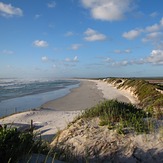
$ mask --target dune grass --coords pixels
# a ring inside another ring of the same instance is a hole
[[[0,128],[0,162],[3,163],[13,163],[18,162],[18,160],[33,153],[47,153],[49,150],[47,144],[45,143],[40,139],[36,139],[36,135],[32,133],[34,132],[28,131],[20,131],[16,128],[8,128],[5,124],[5,126]]]
[[[124,79],[112,78],[108,80],[106,80],[110,83],[114,83],[115,87],[116,85],[118,89],[123,88],[127,89],[128,88],[133,88],[134,92],[134,93],[138,98],[139,102],[139,106],[144,109],[151,113],[153,117],[160,119],[163,118],[163,111],[161,110],[163,107],[163,94],[161,94],[158,90],[157,92],[158,86],[157,84],[152,84],[147,81],[138,79]],[[121,80],[123,82],[118,82]]]
[[[149,130],[147,124],[144,120],[147,116],[151,116],[149,115],[147,115],[146,112],[141,109],[139,109],[135,106],[131,104],[120,102],[119,102],[115,100],[107,100],[109,101],[105,101],[98,105],[89,109],[85,110],[86,111],[82,114],[81,118],[88,118],[99,117],[100,119],[100,124],[98,125],[108,125],[108,129],[118,129],[116,130],[120,133],[124,133],[126,130],[132,130],[137,133],[148,132]]]

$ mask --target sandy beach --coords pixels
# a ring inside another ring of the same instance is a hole
[[[103,94],[101,90],[97,89],[97,86],[95,82],[86,80],[81,80],[81,83],[79,87],[71,90],[71,93],[67,95],[56,100],[50,101],[41,106],[43,108],[48,108],[53,109],[59,111],[68,111],[83,110],[87,108],[89,108],[95,105],[104,100]]]
[[[130,102],[134,103],[134,97],[128,93],[120,90],[118,90],[107,83],[102,81],[94,80],[81,80],[81,83],[79,87],[72,90],[71,89],[71,93],[63,97],[56,100],[50,101],[41,106],[40,109],[36,110],[19,113],[0,119],[0,124],[7,124],[16,126],[22,128],[27,126],[30,125],[31,120],[33,120],[36,132],[41,134],[43,139],[50,141],[51,141],[57,132],[63,129],[67,126],[69,122],[73,121],[76,116],[80,114],[82,109],[83,110],[89,108],[99,103],[105,99],[116,99],[120,101],[126,102]]]
[[[139,103],[138,102],[137,98],[134,96],[133,95],[131,92],[128,91],[130,90],[126,90],[122,89],[121,90],[116,88],[112,85],[108,83],[101,80],[92,80],[92,82],[95,82],[97,86],[98,89],[102,91],[103,95],[104,98],[107,99],[111,99],[109,100],[115,99],[119,100],[118,101],[130,103],[135,104]]]

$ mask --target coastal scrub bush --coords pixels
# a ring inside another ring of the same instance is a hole
[[[42,144],[42,141],[40,140],[36,140],[34,135],[33,132],[18,131],[18,129],[16,128],[7,128],[6,124],[4,127],[0,128],[0,161],[1,163],[18,162],[19,159],[27,155],[30,155],[31,153],[46,152],[47,146]]]
[[[98,105],[89,109],[85,110],[81,117],[86,118],[99,117],[100,119],[100,125],[108,125],[108,128],[111,129],[119,127],[121,127],[121,130],[125,129],[123,128],[134,129],[137,133],[146,132],[147,132],[148,129],[146,124],[144,120],[145,117],[146,119],[146,112],[145,112],[141,109],[139,109],[135,106],[134,105],[122,102],[118,102],[117,100],[107,100],[109,101],[105,101]]]

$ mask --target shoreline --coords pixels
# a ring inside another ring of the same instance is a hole
[[[68,123],[73,121],[75,117],[76,117],[81,114],[82,110],[92,107],[105,100],[106,99],[116,99],[120,101],[127,102],[131,102],[128,97],[124,96],[124,92],[123,94],[121,90],[118,90],[107,83],[97,80],[80,80],[81,83],[80,83],[79,87],[71,89],[69,94],[66,95],[58,99],[50,101],[40,106],[38,110],[35,110],[27,111],[11,115],[4,118],[0,119],[0,124],[8,124],[13,125],[20,128],[24,126],[30,125],[31,120],[33,120],[33,123],[36,128],[35,129],[36,132],[41,134],[43,139],[45,140],[52,141],[53,138],[57,132],[64,129],[68,124]]]
[[[70,93],[60,98],[47,102],[40,107],[43,109],[53,109],[59,111],[69,111],[84,110],[88,108],[92,107],[104,100],[103,94],[101,90],[98,89],[96,83],[92,81],[88,80],[80,80],[80,84],[79,87],[71,89],[70,91],[71,91]]]
[[[63,97],[68,94],[71,93],[71,89],[79,87],[80,81],[78,81],[78,84],[75,84],[67,86],[61,89],[52,90],[48,92],[46,91],[42,93],[28,95],[17,97],[11,99],[7,99],[0,102],[0,108],[1,112],[0,117],[9,116],[9,115],[21,112],[28,111],[33,109],[40,108],[40,106],[47,102],[51,100],[54,100]]]

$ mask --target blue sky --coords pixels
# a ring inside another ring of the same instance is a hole
[[[29,78],[39,78],[44,77],[48,78],[69,77],[92,77],[119,76],[124,77],[163,76],[163,12],[162,8],[163,4],[163,0],[74,0],[41,0],[37,1],[27,0],[0,0],[0,78],[12,77]]]

